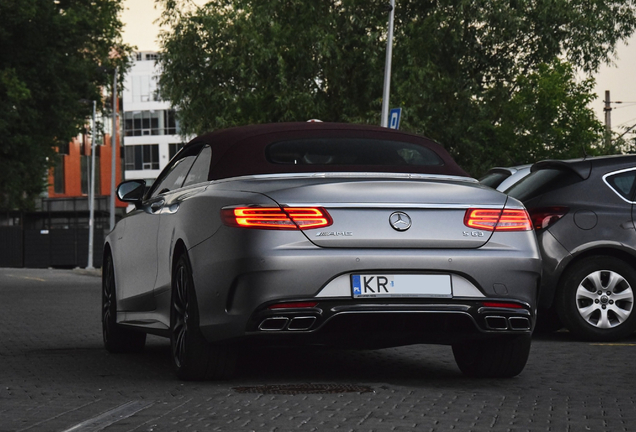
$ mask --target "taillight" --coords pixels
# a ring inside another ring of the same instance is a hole
[[[282,208],[278,207],[241,207],[237,208],[222,209],[221,213],[223,222],[227,225],[231,226],[247,228],[274,229],[287,229],[287,230],[316,228],[329,226],[333,223],[331,217],[324,208],[314,207],[307,208],[291,207]]]
[[[529,212],[533,225],[536,230],[544,229],[550,226],[556,222],[569,212],[569,208],[565,207],[556,206],[552,207],[547,207],[530,209]]]
[[[468,209],[465,214],[464,223],[468,227],[482,230],[493,231],[527,231],[532,229],[531,221],[529,215],[525,210],[511,209],[497,210],[499,209]]]
[[[284,309],[307,308],[313,308],[317,306],[318,302],[292,302],[290,303],[281,303],[272,305],[267,308],[271,310],[278,309]]]
[[[502,308],[517,309],[524,309],[524,306],[521,305],[516,303],[504,302],[482,302],[483,306],[486,307]]]

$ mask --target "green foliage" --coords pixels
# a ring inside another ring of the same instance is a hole
[[[617,41],[627,38],[636,27],[636,8],[631,0],[399,0],[396,7],[391,103],[404,109],[401,128],[429,136],[444,145],[465,169],[476,177],[494,165],[513,165],[548,157],[568,157],[606,150],[596,146],[602,133],[601,126],[587,105],[592,98],[592,79],[577,80],[576,74],[595,72],[601,64],[611,62]],[[188,7],[188,1],[158,0],[164,4],[163,22],[167,29],[161,36],[163,47],[161,84],[164,96],[176,104],[184,133],[198,133],[228,126],[264,122],[321,120],[379,124],[388,17],[385,0],[213,0],[202,8]]]
[[[381,84],[384,61],[383,44],[380,40],[387,22],[381,0],[346,0],[340,1],[306,0],[273,1],[215,0],[193,13],[186,14],[172,4],[164,15],[165,24],[172,25],[170,32],[163,35],[164,52],[161,59],[165,71],[160,82],[165,97],[178,105],[182,127],[186,133],[205,131],[239,124],[304,120],[318,118],[327,121],[346,121],[351,118],[366,118],[371,108],[368,101],[381,96],[376,91]]]
[[[515,84],[518,90],[512,94],[499,123],[490,129],[496,142],[514,142],[515,146],[505,150],[503,154],[491,155],[492,159],[505,164],[513,164],[550,158],[562,159],[578,157],[598,151],[589,144],[598,142],[603,133],[603,129],[592,110],[587,108],[593,97],[592,91],[594,83],[591,78],[577,83],[572,65],[555,60],[551,65],[542,64],[538,65],[537,71],[524,76],[517,77]]]
[[[118,17],[123,0],[4,0],[0,4],[0,209],[29,209],[33,204],[33,199],[46,188],[47,169],[54,165],[56,156],[55,147],[64,146],[80,131],[92,109],[92,103],[81,103],[82,100],[96,100],[101,108],[101,88],[106,88],[112,81],[112,69],[117,65],[124,72],[131,49],[121,42],[121,23]]]

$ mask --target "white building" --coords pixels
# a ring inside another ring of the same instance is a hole
[[[122,128],[124,151],[124,176],[125,180],[136,179],[143,179],[150,185],[169,161],[183,145],[183,141],[179,134],[179,126],[170,102],[161,100],[158,89],[159,66],[155,64],[159,54],[155,52],[137,52],[133,59],[133,64],[125,79],[123,95],[123,105]]]

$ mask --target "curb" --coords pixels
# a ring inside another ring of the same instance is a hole
[[[102,276],[102,272],[101,268],[90,269],[82,268],[77,267],[72,270],[74,273],[84,275],[96,277],[100,277]]]

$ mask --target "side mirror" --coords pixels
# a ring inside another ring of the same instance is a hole
[[[143,199],[146,189],[146,182],[143,180],[130,180],[121,183],[117,189],[117,195],[120,200],[124,202],[128,202],[136,204],[140,203]]]

